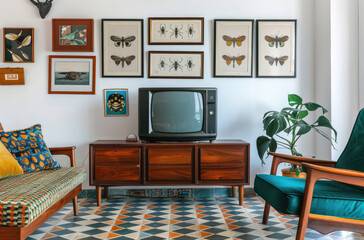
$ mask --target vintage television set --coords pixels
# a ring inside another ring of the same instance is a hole
[[[159,141],[190,141],[215,140],[217,135],[216,130],[216,118],[217,88],[139,88],[139,138],[148,142]]]

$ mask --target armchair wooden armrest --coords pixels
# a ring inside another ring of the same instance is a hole
[[[70,146],[72,147],[65,147],[49,148],[50,151],[52,155],[65,155],[69,157],[70,159],[70,163],[71,167],[75,167],[76,166],[75,161],[75,151],[76,147],[74,146]]]
[[[325,166],[329,166],[331,167],[335,165],[336,163],[335,161],[323,160],[316,159],[312,158],[302,157],[289,155],[276,153],[272,152],[267,153],[273,156],[273,158],[271,170],[271,175],[276,175],[279,164],[284,163],[284,162],[298,165],[302,165],[304,163],[308,163]]]

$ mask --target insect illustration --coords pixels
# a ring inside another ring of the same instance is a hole
[[[170,57],[169,60],[171,63],[171,67],[170,65],[169,70],[170,72],[173,68],[176,71],[178,71],[179,68],[183,73],[183,66],[181,64],[183,60],[182,57],[178,62],[178,59],[173,59],[172,61]]]
[[[161,57],[158,65],[160,70],[163,71],[164,71],[166,67],[168,64],[166,62],[164,57]]]
[[[192,59],[190,56],[187,60],[186,66],[188,70],[188,71],[192,71],[194,66],[196,65],[194,64],[193,63]]]
[[[193,38],[194,33],[195,35],[194,25],[192,24],[188,24],[186,33],[189,35],[187,36],[191,38],[192,36]]]
[[[181,30],[183,29],[183,25],[181,23],[181,27],[179,29],[178,25],[174,25],[174,28],[173,25],[170,25],[170,30],[171,28],[172,32],[170,36],[171,39],[173,35],[174,37],[175,35],[176,40],[179,36],[183,39],[183,36]]]
[[[246,38],[246,36],[244,35],[240,36],[235,38],[236,37],[232,37],[225,35],[222,36],[223,40],[225,40],[227,46],[231,46],[233,43],[233,47],[235,47],[235,44],[240,47],[242,44],[242,43]]]
[[[163,23],[161,23],[159,27],[158,33],[159,32],[161,37],[165,37],[167,32],[168,32],[166,29],[166,25]]]
[[[137,38],[134,36],[130,36],[125,38],[123,37],[113,36],[113,34],[110,38],[113,42],[114,40],[114,45],[117,47],[119,47],[121,44],[123,49],[125,44],[126,47],[130,47],[131,46],[131,42],[132,42]]]
[[[114,60],[116,65],[119,65],[121,61],[121,65],[123,69],[124,67],[124,66],[125,61],[127,65],[130,65],[131,63],[135,58],[135,56],[133,55],[126,57],[121,57],[114,55],[113,56],[112,54],[111,59]]]
[[[283,47],[285,46],[285,42],[288,41],[289,37],[287,35],[285,36],[280,37],[277,35],[273,36],[269,36],[267,35],[266,34],[265,39],[268,43],[268,44],[270,47],[274,47],[274,45],[277,49],[279,47],[277,46]]]
[[[245,55],[236,56],[235,58],[235,56],[231,57],[226,55],[224,55],[221,57],[225,60],[227,65],[228,65],[232,64],[230,63],[233,62],[233,68],[235,68],[235,62],[239,65],[241,65],[242,61],[245,59]]]
[[[59,74],[65,75],[65,79],[68,80],[78,80],[78,79],[82,80],[82,75],[87,74],[87,72],[80,72],[70,71],[68,72],[56,72]]]
[[[107,101],[107,105],[110,109],[112,111],[117,112],[121,112],[122,109],[125,105],[125,99],[123,95],[119,93],[114,93],[109,96]]]
[[[285,63],[286,60],[288,60],[288,56],[284,56],[277,58],[279,57],[265,56],[265,59],[270,63],[268,64],[273,65],[275,63],[276,66],[278,66],[278,62],[279,62],[281,66]]]

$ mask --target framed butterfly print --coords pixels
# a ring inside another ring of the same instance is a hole
[[[257,20],[257,77],[285,77],[292,78],[296,77],[296,30],[297,20]]]
[[[252,77],[252,57],[253,35],[253,30],[254,20],[238,20],[214,19],[214,40],[215,38],[214,47],[214,77]]]
[[[102,19],[102,77],[144,77],[143,54],[143,19]]]

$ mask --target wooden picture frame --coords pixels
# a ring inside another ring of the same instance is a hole
[[[144,23],[143,19],[102,19],[101,23],[102,31],[102,77],[144,77],[144,47],[143,49],[144,42],[143,29]]]
[[[253,38],[254,20],[234,19],[214,19],[214,77],[252,77],[253,55]]]
[[[297,24],[297,20],[293,19],[287,20],[256,20],[257,30],[256,29],[257,38],[257,62],[256,71],[257,77],[265,77],[272,78],[276,77],[283,78],[296,78],[296,46]]]
[[[94,52],[94,19],[52,19],[52,51],[57,52]]]
[[[169,45],[204,45],[204,18],[200,17],[201,18],[149,18],[148,20],[149,28],[148,41],[150,45],[156,45],[160,44]]]
[[[149,51],[149,57],[148,78],[190,78],[203,79],[204,75],[204,52],[200,51]]]
[[[49,77],[48,94],[95,94],[96,76],[96,56],[77,56],[49,55]]]
[[[104,116],[107,117],[119,117],[128,116],[129,114],[129,104],[128,93],[128,89],[123,89],[115,88],[113,89],[104,89],[103,93],[104,105]]]
[[[3,28],[3,34],[4,38],[3,39],[3,61],[6,63],[34,63],[34,28]]]
[[[25,85],[24,74],[24,68],[0,68],[0,85]]]

